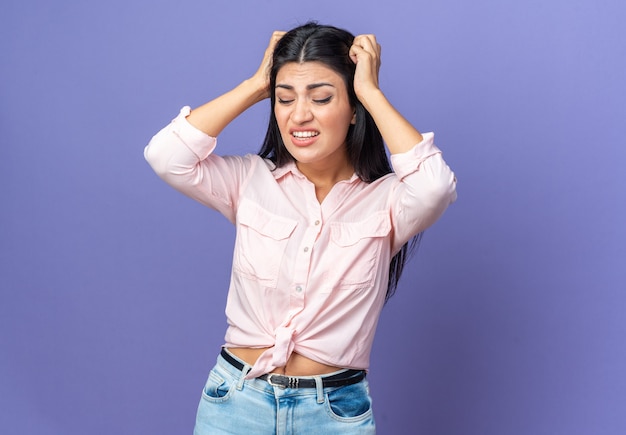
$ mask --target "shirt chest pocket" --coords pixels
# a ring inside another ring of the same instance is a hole
[[[289,239],[297,225],[297,221],[274,214],[256,204],[249,201],[245,201],[240,204],[237,213],[237,236],[233,261],[233,267],[236,272],[265,286],[276,288],[281,265]]]
[[[389,237],[391,230],[391,222],[387,212],[378,212],[361,221],[348,223],[344,222],[335,222],[331,224],[330,241],[328,252],[330,260],[325,273],[329,288],[352,289],[363,288],[371,286],[380,267],[381,251],[385,245],[389,243]]]

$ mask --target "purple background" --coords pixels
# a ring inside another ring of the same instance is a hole
[[[383,47],[382,85],[389,98],[421,131],[432,131],[459,180],[459,201],[429,230],[398,291],[383,313],[375,344],[370,376],[379,434],[545,435],[626,434],[626,187],[624,123],[626,119],[626,8],[621,0],[437,1],[426,2],[388,1],[181,1],[109,0],[105,2],[7,0],[0,14],[0,431],[5,434],[190,434],[201,387],[221,345],[225,326],[224,308],[234,232],[224,218],[178,194],[158,179],[142,158],[143,146],[184,105],[197,106],[254,73],[272,29],[287,29],[311,19],[346,27],[355,33],[375,33]],[[262,102],[239,119],[221,136],[221,152],[255,152],[264,134],[268,105]]]

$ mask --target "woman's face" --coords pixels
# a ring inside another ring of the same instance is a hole
[[[308,167],[318,170],[323,170],[344,167],[348,161],[346,138],[349,126],[354,122],[354,110],[350,103],[345,83],[340,75],[320,62],[306,62],[302,63],[290,62],[281,67],[276,76],[276,99],[274,112],[284,144],[297,163],[299,168]]]

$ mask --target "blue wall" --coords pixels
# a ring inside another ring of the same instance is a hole
[[[427,234],[397,293],[384,310],[375,346],[370,375],[379,434],[537,435],[626,434],[626,187],[624,123],[626,116],[626,7],[619,0],[473,1],[406,2],[401,0],[344,2],[322,0],[304,3],[282,0],[212,2],[196,0],[169,1],[111,0],[105,2],[5,0],[0,15],[0,429],[5,434],[190,434],[200,390],[222,342],[233,230],[225,219],[173,191],[153,174],[141,155],[146,142],[185,105],[197,106],[254,73],[271,32],[314,19],[348,28],[355,33],[375,33],[383,47],[382,86],[393,103],[422,131],[434,130],[446,158],[457,174],[459,199]],[[236,121],[220,138],[221,152],[255,152],[264,134],[268,105],[263,102]]]

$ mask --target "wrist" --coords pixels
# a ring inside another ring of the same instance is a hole
[[[269,93],[267,83],[266,81],[257,79],[256,77],[253,77],[243,81],[240,86],[245,89],[245,92],[249,95],[251,99],[254,103],[259,102],[269,97]]]
[[[367,110],[371,113],[371,109],[378,106],[381,101],[386,101],[386,98],[380,89],[376,87],[370,87],[372,88],[362,90],[356,94],[359,100]]]

